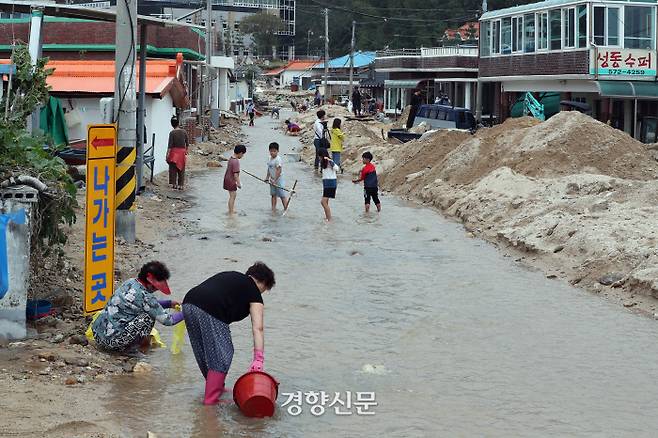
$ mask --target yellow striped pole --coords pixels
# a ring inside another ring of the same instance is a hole
[[[121,210],[134,211],[135,207],[136,187],[135,160],[136,162],[136,148],[132,147],[119,147],[117,151],[116,178],[116,205],[117,210]]]

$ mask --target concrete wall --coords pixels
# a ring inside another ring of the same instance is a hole
[[[102,123],[100,108],[100,97],[82,98],[69,98],[58,96],[60,98],[62,105],[66,111],[65,115],[69,131],[69,139],[87,139],[87,124]]]
[[[301,78],[308,77],[312,77],[312,73],[310,70],[298,71],[300,70],[295,71],[285,70],[281,75],[281,85],[289,86],[293,81],[293,77],[300,77],[300,86],[303,84]]]
[[[13,199],[0,200],[0,215],[7,215],[25,210],[26,220],[24,224],[9,222],[6,226],[6,240],[9,288],[6,294],[0,300],[0,339],[10,340],[25,338],[27,334],[25,325],[27,293],[29,283],[30,263],[30,241],[31,211],[34,204],[30,202],[19,202]],[[36,191],[26,187],[25,192],[36,196]],[[0,194],[11,192],[10,190],[3,190]]]
[[[149,148],[152,144],[153,133],[155,133],[155,152],[154,173],[156,174],[168,169],[168,165],[165,160],[168,144],[168,139],[169,133],[172,129],[170,122],[171,116],[174,115],[174,109],[171,97],[168,95],[161,99],[147,97],[146,101],[147,107],[147,112],[145,122],[147,130],[147,143]]]

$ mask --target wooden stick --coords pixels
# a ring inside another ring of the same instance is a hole
[[[275,184],[270,183],[270,182],[260,178],[253,174],[245,170],[241,171],[252,177],[258,180],[274,187],[285,191],[290,192],[294,191],[294,189],[292,190],[286,188]]]
[[[292,199],[294,194],[296,193],[295,190],[296,186],[298,181],[296,179],[292,187],[292,190],[290,198],[289,197],[287,208],[283,211],[282,216],[285,216],[289,209],[290,203]]]

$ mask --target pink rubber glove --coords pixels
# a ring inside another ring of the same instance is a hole
[[[263,371],[264,354],[264,350],[260,350],[254,349],[253,354],[253,360],[249,369],[249,372],[258,371]]]

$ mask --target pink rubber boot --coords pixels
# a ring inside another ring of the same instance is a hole
[[[221,396],[225,389],[225,384],[226,374],[217,371],[209,370],[206,379],[204,402],[203,401],[204,405],[214,405],[218,403]]]

